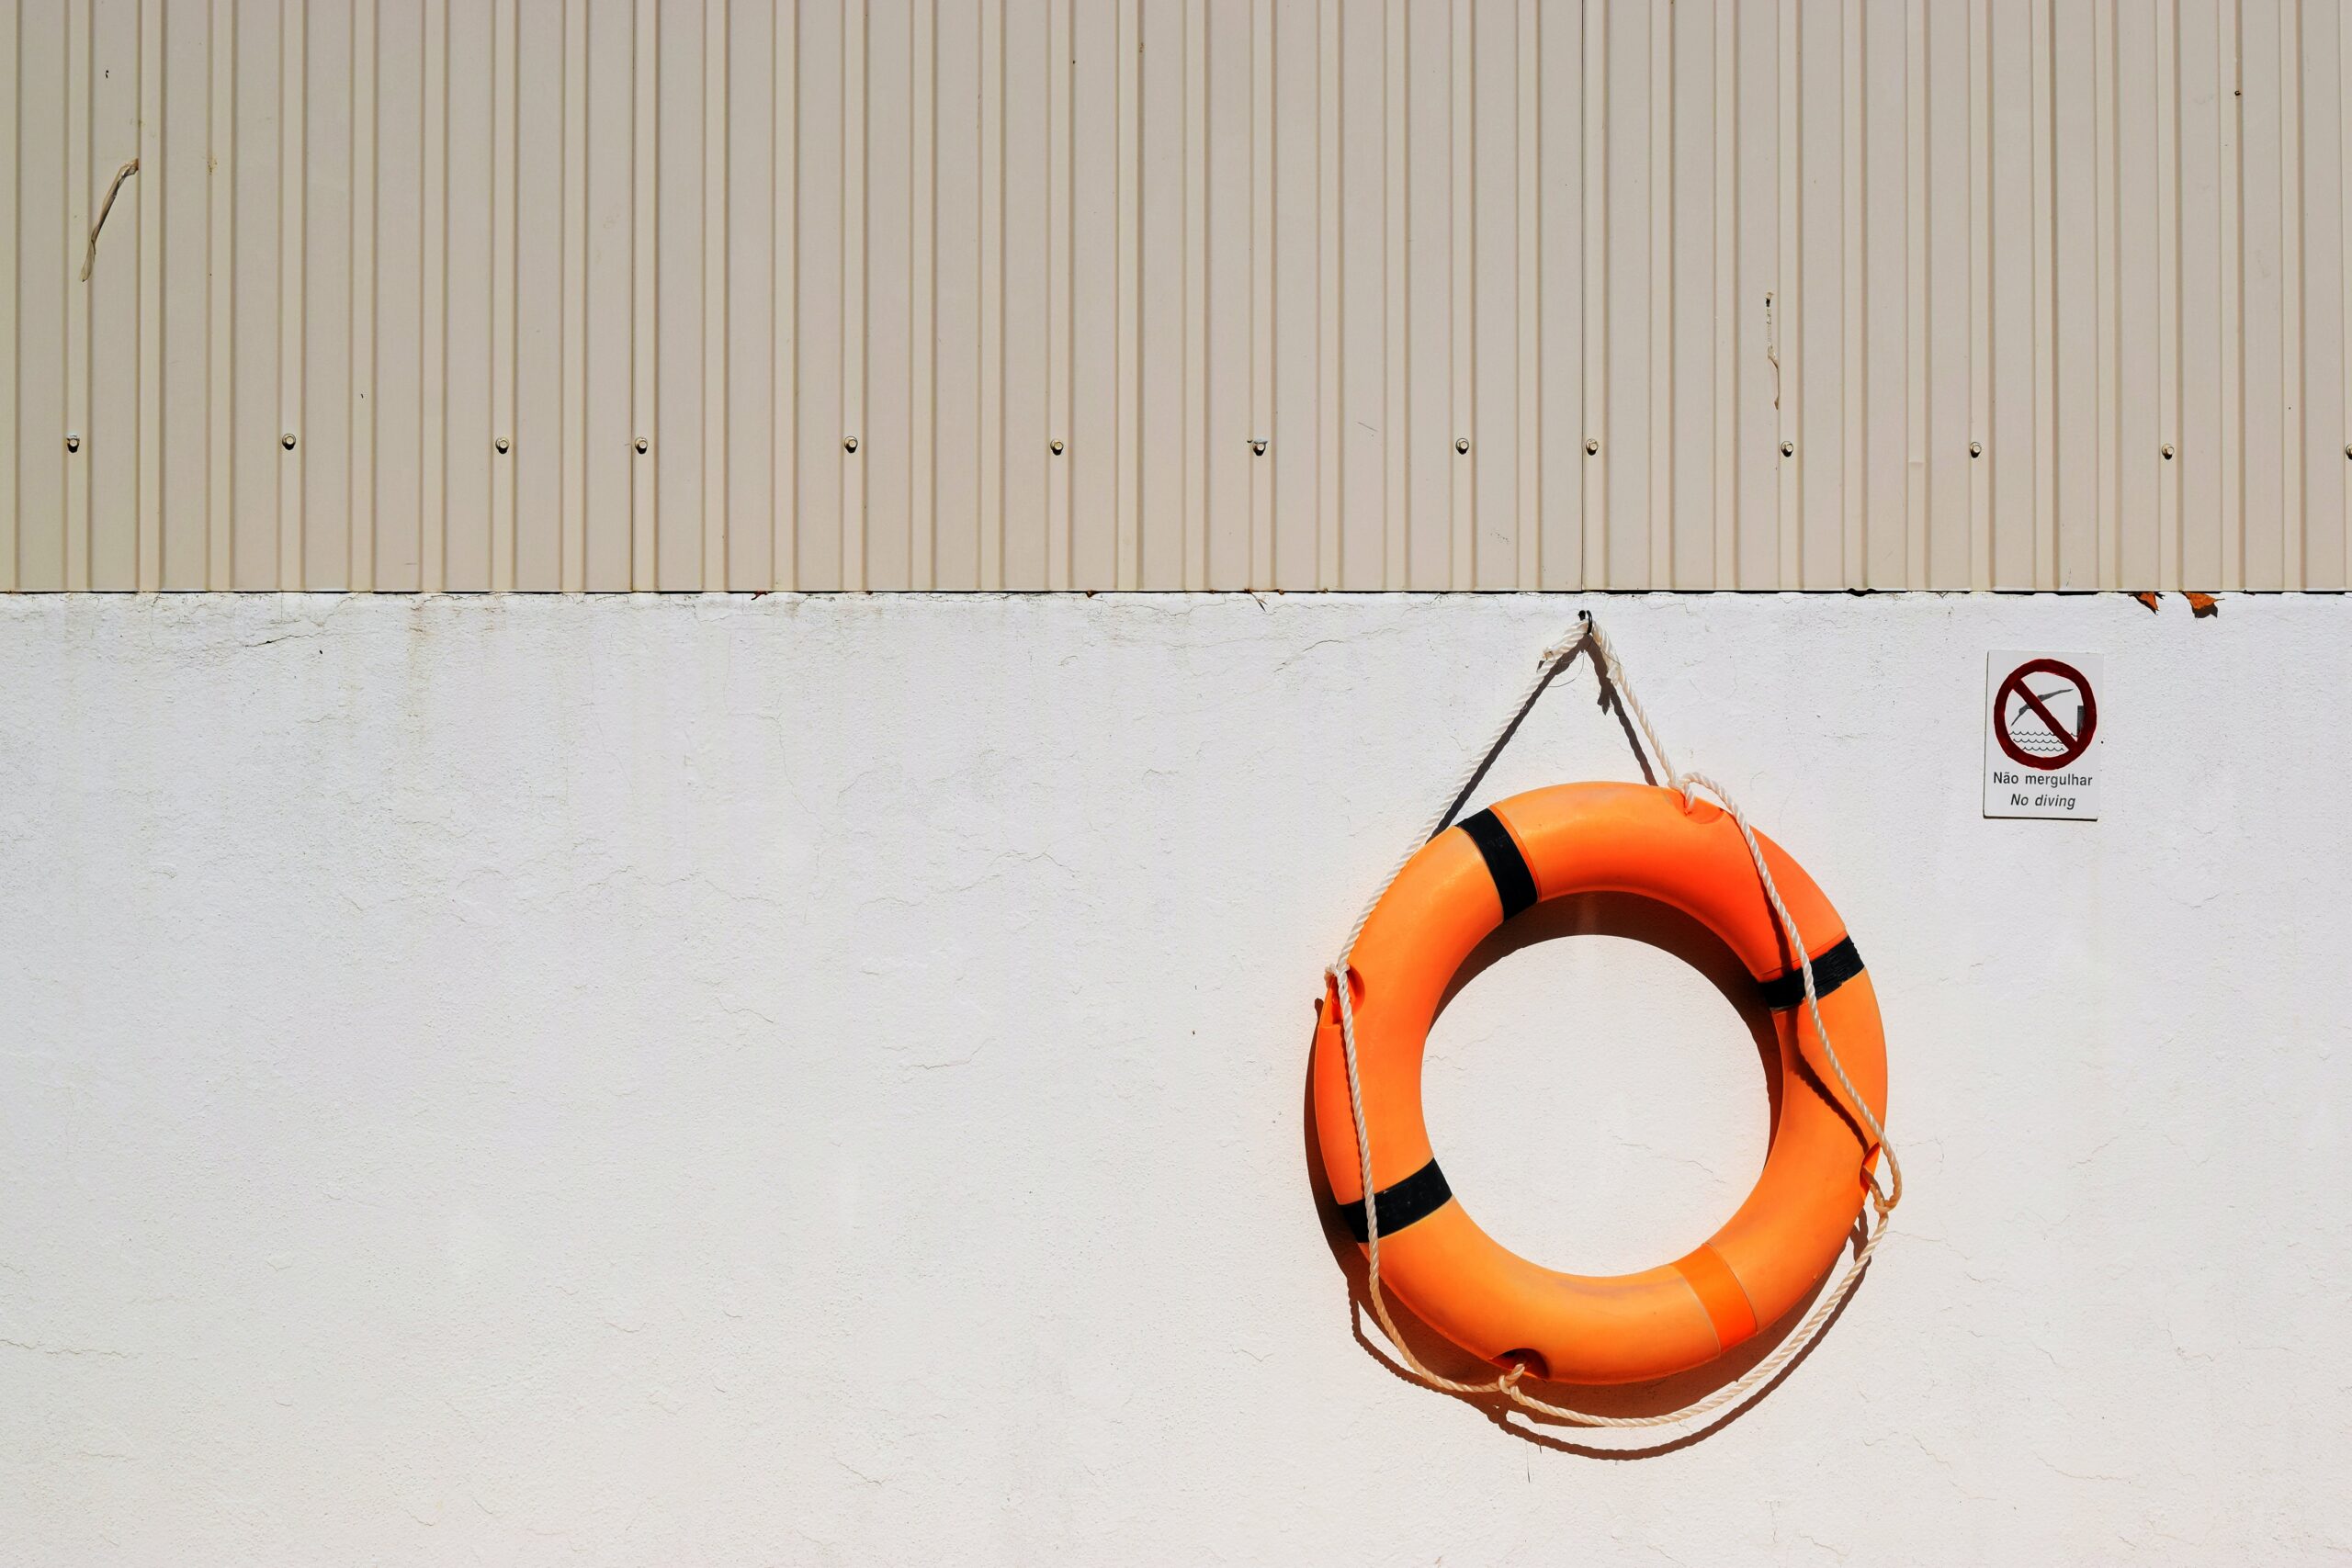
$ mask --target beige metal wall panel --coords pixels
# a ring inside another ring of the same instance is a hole
[[[2352,578],[2352,23],[2341,0],[16,0],[0,33],[0,590],[504,590],[2345,588]],[[84,280],[92,222],[132,160]]]

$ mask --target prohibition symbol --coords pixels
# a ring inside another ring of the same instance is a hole
[[[2029,660],[2011,671],[1999,686],[1993,703],[1993,730],[2002,752],[2019,765],[2041,772],[2055,772],[2081,757],[2094,738],[2098,715],[2091,684],[2078,670],[2060,660],[2046,658]]]

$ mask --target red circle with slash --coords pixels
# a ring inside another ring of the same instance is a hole
[[[2095,695],[2087,679],[2072,666],[2053,659],[2035,659],[2017,667],[2002,682],[1994,700],[1994,725],[1996,737],[2004,753],[2019,765],[2041,772],[2054,772],[2082,757],[2095,735],[2098,717]],[[2071,732],[2025,683],[2026,677],[2036,674],[2053,675],[2072,682],[2082,696],[2079,733]],[[2019,697],[2027,710],[2038,717],[2062,747],[2056,753],[2040,756],[2028,752],[2011,734],[2007,716],[2010,696]]]

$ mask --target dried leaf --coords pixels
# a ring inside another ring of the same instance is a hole
[[[2140,592],[2131,595],[2153,613],[2158,610],[2158,594],[2154,592]]]
[[[2218,614],[2218,602],[2213,594],[2191,591],[2185,593],[2194,615],[2200,618],[2211,616]]]

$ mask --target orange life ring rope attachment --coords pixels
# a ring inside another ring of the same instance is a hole
[[[1677,1425],[1725,1406],[1770,1380],[1813,1339],[1854,1287],[1901,1196],[1901,1171],[1883,1132],[1888,1071],[1875,991],[1855,945],[1829,899],[1789,854],[1758,833],[1713,780],[1675,773],[1600,629],[1588,617],[1570,640],[1548,649],[1527,693],[1419,846],[1398,865],[1328,973],[1313,1057],[1312,1089],[1322,1164],[1343,1216],[1368,1256],[1370,1304],[1407,1368],[1427,1384],[1458,1393],[1504,1395],[1521,1406],[1580,1425],[1625,1427]],[[1521,1258],[1484,1233],[1447,1183],[1428,1137],[1419,1081],[1426,1037],[1454,972],[1494,928],[1540,901],[1586,892],[1630,893],[1677,908],[1713,931],[1747,968],[1772,1018],[1785,1086],[1764,1170],[1747,1200],[1715,1235],[1686,1256],[1635,1273],[1607,1277],[1562,1274]],[[1636,719],[1668,787],[1606,783],[1566,784],[1510,797],[1455,822],[1454,813],[1552,676],[1587,645],[1603,678]],[[1779,1345],[1739,1379],[1687,1408],[1655,1416],[1604,1416],[1544,1403],[1520,1386],[1526,1376],[1580,1385],[1645,1382],[1704,1364],[1781,1321],[1828,1275],[1867,1207],[1876,1213],[1844,1277]],[[1503,1371],[1490,1382],[1462,1383],[1424,1366],[1391,1321],[1385,1292],[1391,1287],[1431,1329]]]

